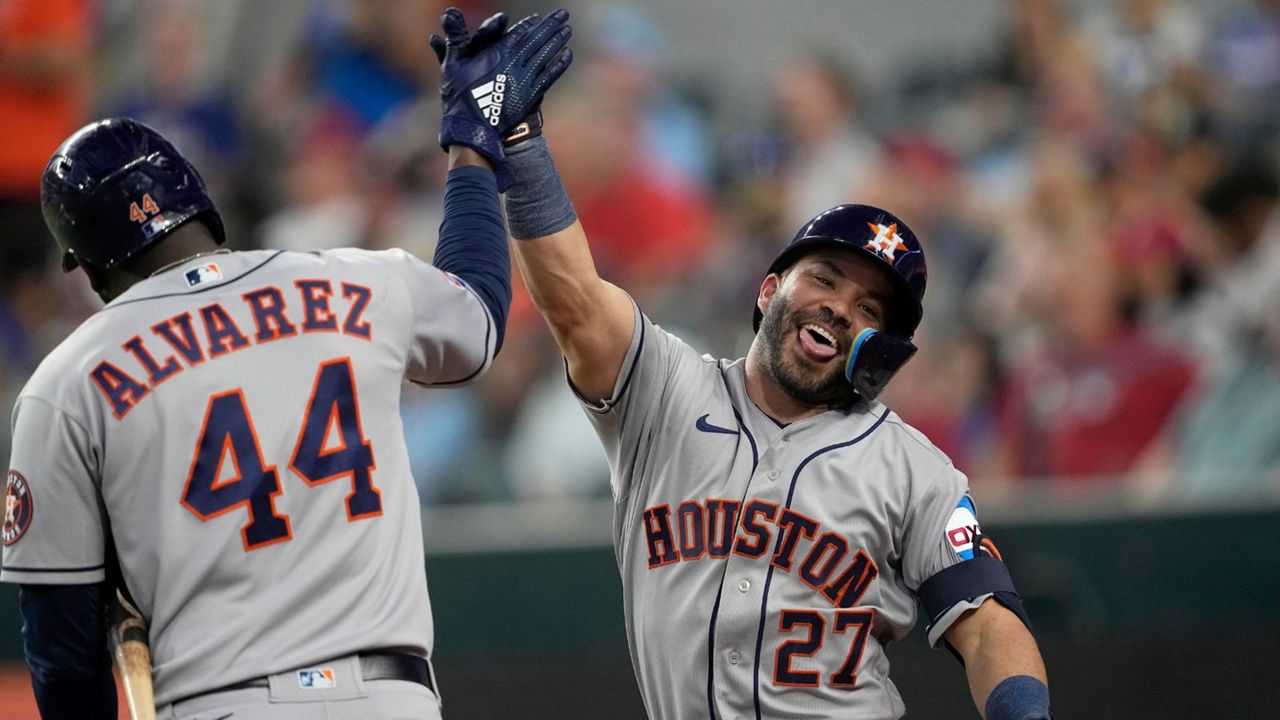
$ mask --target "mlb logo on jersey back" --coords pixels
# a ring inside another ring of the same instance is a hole
[[[332,668],[310,668],[297,671],[299,686],[304,689],[324,689],[336,687],[336,680]]]
[[[951,546],[962,559],[967,560],[974,559],[974,542],[981,531],[976,516],[976,510],[970,497],[966,495],[961,500],[949,518],[946,528],[946,537]]]
[[[206,263],[186,272],[185,277],[189,287],[195,287],[202,284],[222,279],[223,275],[220,269],[216,263]]]

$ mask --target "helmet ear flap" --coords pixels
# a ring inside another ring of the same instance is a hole
[[[845,377],[853,385],[856,392],[868,401],[875,399],[901,367],[916,353],[917,349],[910,341],[879,332],[872,328],[866,328],[857,335],[846,360]]]

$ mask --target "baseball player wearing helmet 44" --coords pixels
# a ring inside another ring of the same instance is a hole
[[[225,250],[221,218],[196,169],[157,131],[124,117],[98,121],[76,132],[56,151],[43,176],[42,209],[68,271],[80,266],[106,304],[44,360],[21,392],[14,411],[0,581],[19,583],[25,648],[36,697],[44,720],[115,718],[117,704],[107,654],[106,608],[117,578],[139,611],[112,636],[131,669],[146,666],[130,703],[147,713],[146,672],[150,671],[160,718],[439,718],[440,704],[429,662],[433,641],[416,489],[411,477],[398,406],[404,379],[427,387],[467,384],[486,370],[501,345],[510,298],[510,263],[494,168],[503,166],[502,136],[516,131],[570,59],[562,54],[565,14],[525,20],[507,32],[501,15],[471,38],[458,17],[451,21],[442,85],[462,90],[445,99],[444,112],[485,121],[445,123],[440,140],[451,157],[434,266],[401,251],[338,250],[306,253]],[[476,89],[496,86],[500,72],[511,102],[480,115]],[[150,662],[138,651],[149,640]]]
[[[611,464],[616,554],[623,583],[627,637],[646,709],[653,718],[899,718],[906,710],[890,678],[885,646],[913,629],[922,603],[932,644],[946,644],[963,659],[974,702],[989,720],[1048,718],[1049,704],[1044,666],[1008,571],[980,530],[965,476],[924,437],[875,398],[915,350],[910,340],[921,318],[926,276],[924,250],[908,226],[888,211],[863,205],[844,205],[826,210],[802,227],[764,275],[755,305],[756,336],[745,359],[721,360],[700,353],[651,322],[624,291],[597,276],[586,239],[541,137],[506,149],[513,182],[504,203],[521,273],[566,359],[568,377],[595,427]]]

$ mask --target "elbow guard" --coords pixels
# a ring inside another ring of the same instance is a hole
[[[944,631],[963,612],[977,607],[985,598],[990,597],[1012,612],[1030,629],[1030,622],[1009,572],[992,543],[985,536],[979,535],[974,541],[975,557],[951,566],[933,575],[920,586],[918,594],[927,618],[926,630],[931,644],[936,645]]]

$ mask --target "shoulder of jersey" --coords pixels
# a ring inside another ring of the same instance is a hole
[[[909,450],[918,451],[934,457],[940,462],[946,464],[951,464],[952,460],[924,434],[902,419],[896,412],[889,410],[886,418],[878,432],[884,434],[883,439],[892,439],[903,444]],[[875,403],[876,410],[879,414],[885,411],[883,404]]]
[[[75,393],[80,384],[76,379],[86,379],[91,369],[90,365],[101,358],[103,346],[114,343],[118,347],[119,340],[116,335],[108,331],[111,321],[107,314],[99,312],[86,319],[54,348],[48,353],[28,379],[21,392],[19,397],[36,396],[64,409],[68,406],[63,400],[67,396]]]

